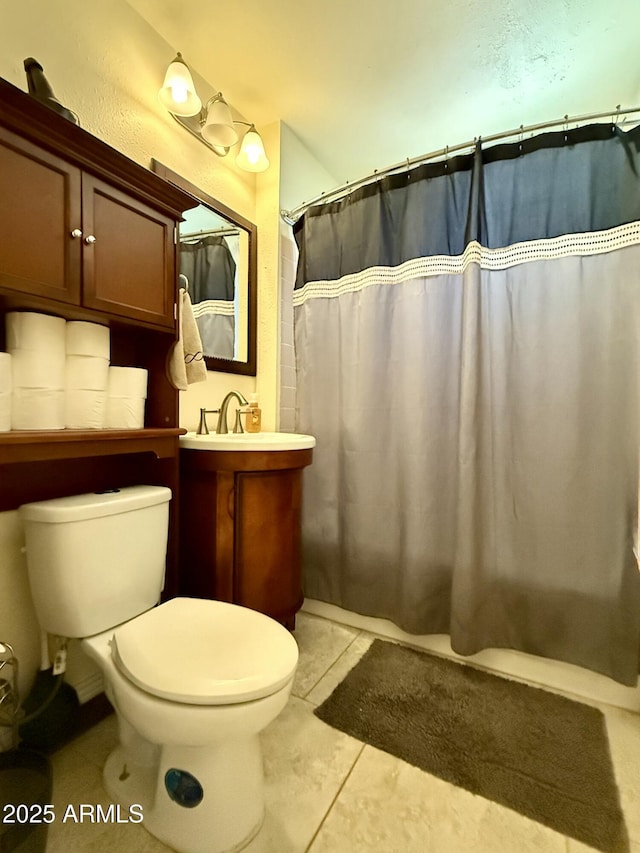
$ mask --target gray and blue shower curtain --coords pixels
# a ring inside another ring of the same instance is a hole
[[[180,248],[180,272],[187,277],[193,308],[193,312],[199,331],[205,355],[233,360],[235,353],[236,278],[237,266],[227,239],[219,235],[211,235],[191,240],[182,240]]]
[[[449,633],[454,651],[467,656],[487,647],[514,649],[587,667],[628,685],[636,685],[640,648],[640,575],[633,552],[637,525],[638,465],[638,328],[640,312],[640,128],[625,133],[614,125],[593,125],[490,148],[390,176],[337,201],[309,209],[293,229],[300,253],[294,303],[297,374],[297,430],[317,436],[314,464],[304,473],[303,550],[306,595],[367,615],[388,618],[409,633]]]

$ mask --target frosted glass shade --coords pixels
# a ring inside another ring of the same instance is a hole
[[[235,129],[230,109],[220,93],[208,105],[206,121],[201,131],[202,135],[210,144],[223,147],[229,147],[235,144],[238,140],[238,134]]]
[[[162,104],[173,114],[181,116],[194,116],[200,112],[202,105],[201,101],[196,92],[192,77],[188,67],[179,54],[169,66],[166,73],[163,85],[159,93],[159,98]]]
[[[260,172],[265,170],[269,167],[270,163],[266,155],[263,143],[260,136],[253,125],[252,125],[244,136],[240,150],[236,158],[236,162],[238,166],[245,170],[253,172]]]

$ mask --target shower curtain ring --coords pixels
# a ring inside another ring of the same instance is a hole
[[[620,115],[620,109],[622,105],[618,104],[615,111],[612,115],[612,132],[615,132],[618,122]]]

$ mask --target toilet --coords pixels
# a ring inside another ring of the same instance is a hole
[[[108,795],[121,806],[120,815],[133,814],[152,835],[182,853],[223,853],[240,850],[258,833],[264,816],[263,773],[259,734],[283,709],[289,697],[298,659],[298,646],[289,632],[275,620],[248,608],[212,600],[176,598],[158,605],[163,584],[167,544],[170,489],[156,486],[135,486],[102,493],[85,494],[22,505],[19,511],[25,530],[28,573],[39,625],[50,634],[81,639],[81,647],[102,669],[107,695],[117,714],[119,743],[106,762],[103,779]]]

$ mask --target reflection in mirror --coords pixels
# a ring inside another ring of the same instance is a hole
[[[256,227],[154,159],[153,168],[156,173],[190,193],[200,204],[184,213],[179,229],[178,267],[180,275],[180,285],[188,290],[202,341],[207,369],[254,376],[256,372]]]
[[[247,321],[248,317],[247,288],[239,284],[247,281],[248,234],[206,206],[201,205],[184,213],[184,220],[179,227],[180,252],[179,257],[179,269],[182,284],[189,291],[205,354],[211,356],[239,361],[247,361]]]

